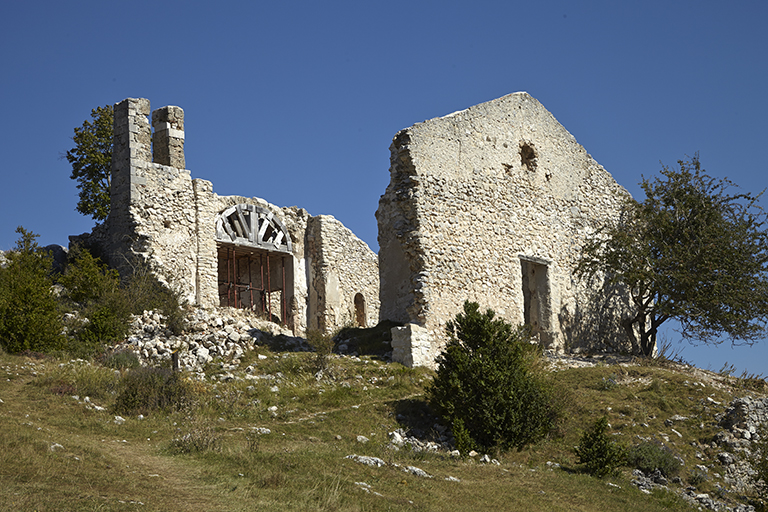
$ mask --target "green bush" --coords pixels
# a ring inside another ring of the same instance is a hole
[[[455,447],[461,454],[466,456],[469,452],[475,449],[475,444],[469,432],[460,418],[453,419],[452,430],[454,438],[454,443]]]
[[[551,382],[545,378],[540,366],[540,348],[530,343],[529,331],[524,328],[514,328],[503,320],[494,318],[495,314],[492,309],[480,314],[478,304],[467,301],[464,305],[464,311],[446,326],[449,341],[439,357],[437,374],[428,390],[428,401],[437,414],[457,432],[466,429],[473,443],[480,449],[489,450],[495,447],[503,449],[515,448],[520,449],[544,437],[555,428],[559,415],[559,406]]]
[[[630,448],[627,455],[627,463],[629,466],[640,470],[647,474],[654,472],[657,468],[667,478],[674,476],[679,472],[681,465],[680,461],[675,456],[670,449],[660,444],[652,442],[643,442]]]
[[[120,287],[120,280],[117,271],[109,268],[83,248],[74,248],[70,255],[70,260],[64,274],[59,279],[59,283],[66,289],[66,296],[70,302],[69,306],[78,312],[87,321],[77,326],[73,331],[75,338],[68,348],[69,352],[76,356],[86,358],[101,350],[104,344],[121,340],[129,331],[131,310],[128,296]]]
[[[98,301],[103,297],[118,290],[120,282],[118,273],[115,269],[110,269],[97,258],[93,257],[89,251],[81,247],[73,247],[69,255],[69,259],[66,270],[58,280],[65,288],[67,297],[75,303],[84,306]]]
[[[52,268],[52,260],[49,255],[42,252],[34,240],[39,236],[20,227],[15,231],[21,235],[13,251],[8,254],[8,262],[6,268],[0,268],[0,344],[8,353],[17,353],[25,350],[48,352],[59,350],[63,348],[65,341],[58,303],[52,291],[53,282],[50,276]]]
[[[185,406],[191,398],[191,390],[188,384],[180,375],[167,368],[141,367],[131,370],[122,377],[118,394],[115,401],[114,410],[117,414],[137,414],[160,410],[178,410]]]
[[[626,452],[625,448],[611,439],[606,433],[608,425],[607,416],[601,416],[590,429],[583,433],[579,444],[575,449],[580,464],[584,464],[588,473],[601,478],[616,473],[619,467],[626,462]]]

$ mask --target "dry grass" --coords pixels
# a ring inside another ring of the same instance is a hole
[[[388,432],[406,424],[428,430],[433,422],[422,399],[431,374],[365,359],[332,357],[321,381],[314,378],[312,354],[277,354],[261,350],[268,359],[249,358],[257,374],[274,378],[235,381],[195,383],[196,403],[180,411],[148,414],[146,418],[128,417],[119,425],[109,409],[115,396],[108,390],[92,394],[91,404],[72,398],[69,391],[109,385],[114,371],[6,355],[0,355],[0,499],[0,510],[183,510],[187,511],[286,510],[582,510],[621,511],[690,510],[673,494],[659,492],[647,497],[630,484],[629,470],[609,481],[583,475],[572,450],[585,426],[606,413],[616,438],[631,444],[638,436],[659,438],[668,434],[670,448],[684,458],[689,469],[698,463],[692,442],[707,442],[717,430],[713,417],[730,401],[732,388],[723,383],[693,384],[701,380],[672,368],[648,366],[603,366],[558,371],[557,379],[568,392],[568,417],[559,436],[522,451],[494,454],[502,465],[482,465],[471,459],[454,459],[447,455],[387,450]],[[215,449],[174,450],[174,442],[192,431],[216,438]],[[345,457],[352,454],[378,456],[388,463],[383,467],[368,467]],[[674,426],[684,437],[673,436],[663,421],[675,413],[691,418]],[[423,478],[402,471],[408,465],[420,467],[434,478]],[[712,478],[701,486],[701,492],[712,492]],[[358,434],[371,440],[365,444],[356,441]],[[271,434],[258,433],[257,428],[269,428]],[[723,404],[715,407],[707,397]],[[606,378],[617,384],[606,386]]]

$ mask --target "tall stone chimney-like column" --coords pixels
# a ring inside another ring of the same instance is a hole
[[[175,106],[166,106],[152,112],[152,125],[154,130],[153,139],[153,162],[185,170],[184,139],[184,113],[182,108]]]
[[[114,105],[114,124],[111,193],[111,217],[121,217],[127,215],[127,210],[136,191],[135,187],[145,184],[146,180],[142,175],[144,166],[150,161],[151,143],[151,132],[148,119],[150,108],[149,100],[142,98],[128,98]],[[112,222],[125,222],[124,218],[113,218]]]

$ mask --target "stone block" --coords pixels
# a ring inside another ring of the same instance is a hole
[[[394,362],[398,362],[408,367],[423,367],[435,368],[435,355],[429,333],[425,328],[415,324],[408,324],[400,327],[393,327],[391,330],[392,340],[391,344],[392,348],[392,358]]]

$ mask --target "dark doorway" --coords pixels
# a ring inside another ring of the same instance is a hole
[[[549,269],[547,264],[541,261],[535,261],[521,258],[522,287],[524,302],[523,315],[525,324],[530,326],[534,335],[544,347],[551,343],[551,329],[549,317],[551,312],[550,295]]]
[[[364,297],[361,293],[357,293],[354,298],[355,315],[356,325],[359,327],[366,328],[367,326],[365,306],[365,301]]]
[[[268,319],[285,324],[287,320],[287,301],[286,284],[292,283],[292,259],[290,255],[253,248],[219,243],[218,248],[218,289],[220,306],[247,309],[262,313]]]

